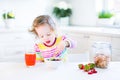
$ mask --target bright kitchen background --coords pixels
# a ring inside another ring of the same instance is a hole
[[[7,11],[11,11],[15,14],[14,27],[11,29],[6,29],[4,25],[4,22],[1,15],[0,18],[0,29],[1,27],[0,34],[1,37],[0,42],[1,46],[0,47],[0,59],[1,61],[9,57],[9,58],[13,59],[13,57],[12,56],[24,54],[25,50],[26,47],[30,46],[30,37],[27,33],[26,29],[30,28],[32,24],[34,18],[39,15],[46,14],[50,15],[55,21],[56,19],[52,13],[53,5],[58,2],[62,1],[66,1],[66,2],[71,4],[73,13],[71,17],[70,18],[70,27],[63,28],[60,30],[62,30],[72,38],[76,38],[74,39],[79,43],[77,47],[74,49],[69,51],[69,52],[74,53],[89,53],[90,49],[92,44],[96,41],[102,41],[109,42],[111,43],[113,47],[112,50],[114,54],[115,55],[112,54],[113,61],[114,60],[120,60],[119,58],[120,56],[120,46],[119,48],[120,40],[120,29],[119,31],[120,25],[120,8],[119,3],[120,5],[120,0],[18,0],[4,0],[0,1],[0,15]],[[108,10],[114,12],[115,14],[114,18],[115,16],[114,24],[112,25],[103,25],[101,26],[97,24],[97,13],[103,9]],[[88,55],[89,56],[91,54],[88,54]]]
[[[19,1],[13,0],[3,0],[5,1],[0,1],[0,6],[1,4],[0,11],[0,15],[1,15],[5,12],[10,11],[12,11],[15,15],[15,25],[18,27],[23,28],[21,27],[26,27],[31,26],[33,19],[37,16],[43,14],[48,14],[52,16],[53,16],[52,13],[53,5],[58,2],[62,1],[66,1],[66,2],[71,4],[73,12],[72,16],[70,18],[70,23],[71,25],[75,25],[82,26],[80,25],[89,26],[96,26],[97,17],[97,13],[103,9],[104,10],[108,10],[115,13],[115,24],[119,25],[120,23],[120,11],[119,7],[120,9],[119,3],[120,5],[120,0],[74,0],[76,1],[72,0],[48,0],[50,1],[46,0],[42,1],[43,0],[23,0],[25,1],[21,0]],[[4,26],[4,22],[2,20],[2,16],[1,16],[0,17],[0,25],[1,27]]]

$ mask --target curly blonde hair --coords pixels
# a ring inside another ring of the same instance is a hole
[[[55,28],[55,24],[51,17],[48,15],[41,15],[37,17],[36,17],[33,22],[32,27],[33,28],[29,31],[35,33],[37,35],[38,35],[35,29],[36,28],[40,26],[40,25],[47,24],[49,25],[51,30],[53,31],[57,28]]]

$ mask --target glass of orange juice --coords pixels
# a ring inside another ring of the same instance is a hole
[[[29,66],[34,66],[36,62],[36,56],[35,52],[26,52],[25,55],[25,62],[26,66],[31,67]]]

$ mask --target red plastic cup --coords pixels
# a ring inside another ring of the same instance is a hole
[[[30,67],[28,66],[34,66],[36,62],[36,54],[34,53],[25,53],[25,62],[26,66]]]

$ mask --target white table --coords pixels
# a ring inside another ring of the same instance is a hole
[[[26,67],[24,62],[19,63],[11,62],[0,62],[0,80],[120,80],[120,62],[111,62],[108,68],[106,69],[100,69],[96,68],[96,70],[99,72],[96,74],[88,75],[87,73],[82,71],[83,70],[79,70],[77,65],[79,64],[77,63],[65,63],[61,65],[60,65],[58,69],[48,69],[45,64],[46,63],[38,63],[33,67],[29,67],[31,68]],[[85,65],[85,62],[81,62],[79,63],[84,63]]]
[[[75,54],[68,54],[68,62],[85,62],[89,61],[89,53],[80,53],[82,54],[77,53]],[[18,55],[12,55],[7,57],[6,55],[4,58],[0,58],[0,62],[23,62],[24,60],[24,55],[22,53]]]

